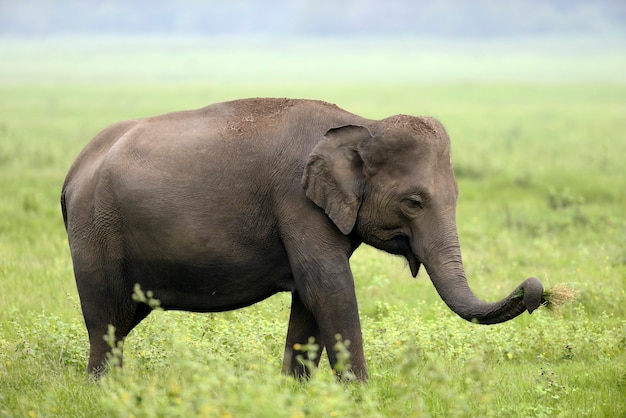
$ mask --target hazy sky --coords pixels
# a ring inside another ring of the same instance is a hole
[[[60,0],[0,0],[0,35],[11,36],[86,35],[144,35],[148,34],[209,35],[324,36],[426,36],[449,37],[485,37],[567,35],[575,34],[623,37],[626,32],[626,0],[339,0],[150,0]]]

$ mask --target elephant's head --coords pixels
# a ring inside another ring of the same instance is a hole
[[[455,217],[458,190],[452,167],[449,138],[442,125],[434,118],[399,115],[377,122],[367,127],[351,125],[331,129],[313,149],[305,169],[302,181],[307,197],[320,206],[344,235],[355,234],[364,242],[390,253],[402,255],[407,259],[412,275],[416,277],[421,263],[425,266],[434,285],[443,300],[453,311],[466,320],[486,324],[498,323],[511,319],[527,310],[531,313],[542,304],[543,287],[538,279],[530,277],[507,297],[496,303],[487,303],[477,299],[468,286],[462,262]]]

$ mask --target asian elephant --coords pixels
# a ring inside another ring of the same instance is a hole
[[[337,361],[336,334],[350,341],[351,373],[363,382],[368,379],[355,288],[348,258],[362,242],[405,258],[414,277],[423,263],[442,300],[459,316],[474,323],[493,324],[509,320],[526,311],[531,313],[543,303],[541,281],[530,277],[503,300],[490,304],[477,299],[469,288],[462,263],[455,217],[458,190],[452,167],[449,136],[435,118],[398,115],[381,120],[364,119],[323,101],[257,98],[218,103],[200,109],[117,123],[104,129],[85,147],[69,170],[62,189],[61,204],[81,306],[90,339],[88,372],[97,375],[105,370],[108,345],[103,338],[110,323],[115,327],[115,338],[120,341],[151,312],[148,306],[131,298],[135,284],[152,291],[164,309],[210,312],[231,310],[251,305],[281,291],[292,292],[292,302],[282,372],[306,377],[308,371],[299,360],[299,347],[313,337],[319,343],[318,362],[324,345],[332,368]]]

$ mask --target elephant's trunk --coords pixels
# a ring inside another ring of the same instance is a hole
[[[494,324],[510,320],[527,310],[530,314],[542,304],[543,286],[537,278],[529,278],[523,282],[507,297],[497,302],[489,303],[478,299],[470,289],[464,272],[459,245],[455,244],[433,258],[439,261],[430,260],[425,262],[425,266],[438,293],[451,310],[464,319],[481,324]]]

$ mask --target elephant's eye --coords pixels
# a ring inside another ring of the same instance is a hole
[[[422,209],[423,205],[423,201],[420,195],[415,195],[407,198],[406,201],[407,206],[412,209]]]

